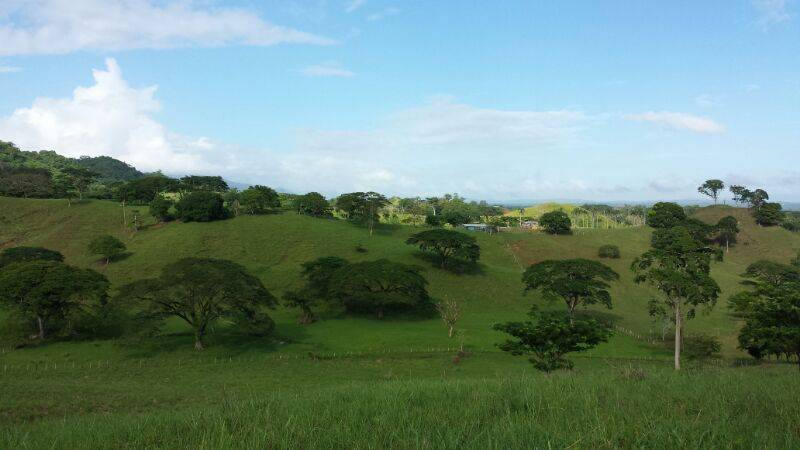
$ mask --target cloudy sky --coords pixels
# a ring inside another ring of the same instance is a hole
[[[637,200],[694,199],[697,183],[710,177],[765,188],[778,200],[800,201],[800,5],[798,0],[642,1],[533,1],[313,0],[301,1],[127,0],[1,0],[0,5],[0,137],[28,150],[51,149],[69,156],[110,154],[149,172],[160,169],[169,174],[221,174],[233,181],[264,184],[301,192],[316,190],[327,194],[366,189],[401,195],[427,195],[456,192],[471,198],[499,200],[532,199]]]

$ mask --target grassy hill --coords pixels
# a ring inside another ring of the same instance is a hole
[[[622,392],[616,402],[629,401],[646,414],[655,413],[645,404],[659,383],[673,383],[669,370],[670,351],[658,342],[662,327],[647,315],[646,302],[654,292],[631,282],[630,261],[649,246],[650,230],[644,227],[611,230],[587,229],[570,236],[513,233],[493,235],[475,234],[482,249],[478,273],[457,275],[438,270],[418,257],[414,249],[403,242],[418,227],[381,225],[373,235],[344,221],[316,219],[291,213],[240,217],[220,222],[149,224],[137,234],[122,230],[122,210],[117,203],[97,201],[68,205],[63,200],[31,200],[0,197],[0,246],[38,245],[62,251],[68,263],[105,271],[115,289],[132,280],[155,275],[165,265],[185,255],[224,258],[243,264],[277,296],[299,284],[300,263],[322,256],[335,255],[354,261],[384,258],[422,266],[434,299],[455,299],[465,310],[458,327],[472,355],[455,365],[451,360],[460,339],[449,339],[439,318],[396,318],[379,321],[368,317],[345,317],[332,310],[321,310],[321,321],[309,326],[296,325],[297,311],[280,307],[271,314],[278,324],[273,339],[245,340],[219,335],[210,337],[207,351],[194,352],[191,337],[180,323],[170,323],[170,334],[142,343],[104,341],[51,343],[33,348],[0,350],[0,447],[41,446],[41,430],[59,437],[60,447],[74,447],[91,428],[96,414],[115,413],[107,425],[125,436],[150,417],[158,417],[159,427],[179,427],[180,420],[192,420],[196,430],[225,411],[230,399],[243,399],[245,411],[236,412],[256,421],[225,425],[251,427],[274,407],[286,421],[291,416],[287,404],[309,405],[308,396],[327,398],[324,411],[348,414],[334,398],[348,398],[363,385],[373,386],[363,411],[376,411],[393,396],[416,398],[420,408],[431,414],[447,414],[437,399],[443,389],[453,389],[459,401],[469,402],[468,387],[492,379],[487,396],[502,404],[518,394],[536,403],[524,383],[556,383],[551,392],[569,388],[575,375],[576,395],[589,398],[602,388],[587,381],[586,374],[595,372],[610,387],[618,377],[628,378],[626,365],[642,366],[648,380],[626,400]],[[611,341],[578,358],[576,374],[552,382],[535,372],[523,358],[512,358],[494,347],[504,337],[490,328],[494,322],[522,319],[532,303],[543,304],[536,294],[523,295],[520,275],[527,264],[547,259],[574,257],[596,258],[599,245],[618,244],[623,258],[605,261],[622,276],[612,289],[614,309],[594,308],[591,312],[613,322],[620,331]],[[800,247],[800,236],[779,228],[758,228],[745,210],[722,207],[701,208],[696,217],[711,222],[731,213],[741,221],[741,241],[712,272],[724,291],[715,309],[688,322],[688,333],[701,331],[721,337],[727,359],[743,356],[735,347],[736,322],[727,314],[726,299],[740,288],[738,276],[749,263],[765,257],[787,263]],[[85,252],[91,238],[108,233],[123,239],[132,255],[105,268]],[[583,447],[615,439],[606,428],[593,429]],[[216,429],[203,446],[213,448],[232,429]],[[141,433],[155,446],[170,447],[174,441],[160,441],[156,432]],[[576,430],[556,434],[552,443],[568,445]],[[719,373],[718,378],[759,376],[754,372],[731,375]],[[384,420],[420,420],[407,416],[385,415]],[[456,448],[460,434],[450,429],[451,446]],[[710,390],[714,385],[713,377],[701,380]],[[685,432],[696,431],[696,425],[687,420]],[[513,388],[503,385],[502,379],[515,379]],[[775,380],[791,376],[781,368]],[[315,445],[337,444],[321,438]],[[55,422],[58,417],[70,417],[69,423]],[[623,439],[633,439],[634,432],[628,429]],[[597,426],[614,427],[613,420]],[[603,401],[591,407],[603,410]],[[711,444],[694,440],[700,447]]]

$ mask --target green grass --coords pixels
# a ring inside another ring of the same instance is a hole
[[[144,447],[512,447],[535,446],[616,447],[797,447],[797,431],[785,418],[798,417],[792,384],[797,374],[790,368],[706,368],[673,375],[669,368],[670,350],[650,341],[661,336],[661,327],[646,314],[646,303],[654,291],[633,283],[628,265],[649,246],[649,229],[577,230],[573,236],[551,236],[539,233],[475,234],[482,249],[478,273],[457,275],[441,271],[418,257],[415,249],[403,243],[418,227],[381,225],[371,238],[366,230],[341,221],[310,218],[289,213],[232,219],[213,223],[151,223],[137,234],[122,230],[122,209],[114,202],[97,201],[68,205],[62,201],[0,198],[0,246],[39,245],[62,251],[70,264],[105,271],[115,291],[126,282],[158,274],[162,267],[184,255],[224,258],[243,264],[277,296],[300,285],[300,263],[322,256],[337,255],[353,261],[384,258],[422,266],[434,299],[456,299],[465,312],[458,326],[472,355],[456,365],[450,360],[461,339],[449,339],[439,318],[392,318],[380,321],[367,317],[342,316],[336,310],[320,309],[321,321],[309,326],[296,325],[297,311],[280,307],[271,313],[277,324],[275,336],[267,339],[243,339],[221,333],[211,336],[206,352],[194,352],[190,333],[180,322],[170,321],[166,336],[139,342],[117,341],[54,342],[23,349],[0,348],[0,448]],[[525,265],[546,259],[576,257],[595,259],[602,244],[618,245],[623,255],[620,260],[601,260],[619,272],[622,280],[612,286],[614,309],[592,308],[589,313],[608,319],[625,332],[578,358],[575,374],[540,375],[523,359],[500,353],[494,345],[504,337],[490,328],[494,322],[522,319],[533,303],[542,304],[537,294],[523,295],[520,277]],[[723,339],[726,361],[745,356],[735,348],[737,323],[725,308],[727,297],[740,289],[739,275],[749,263],[765,257],[786,263],[798,252],[800,237],[785,230],[757,228],[745,210],[718,207],[701,209],[696,216],[712,222],[730,213],[742,221],[741,241],[712,272],[724,291],[715,309],[689,322],[688,332],[707,332]],[[114,234],[126,243],[131,256],[105,267],[84,250],[90,240],[100,234]],[[644,365],[649,377],[641,381],[629,381],[616,366]],[[753,402],[751,410],[740,402]],[[355,251],[360,244],[368,253]]]

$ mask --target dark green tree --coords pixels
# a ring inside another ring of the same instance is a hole
[[[79,199],[83,200],[83,195],[88,188],[97,178],[100,174],[83,167],[66,167],[61,170],[61,175],[65,177],[68,181],[69,185],[78,195]]]
[[[331,208],[329,203],[323,195],[317,192],[310,192],[308,193],[297,197],[294,201],[295,208],[298,213],[316,217],[331,217]]]
[[[764,205],[769,198],[769,194],[765,190],[761,189],[756,189],[748,196],[748,201],[752,209],[758,210]]]
[[[740,185],[730,185],[729,189],[733,196],[733,200],[737,203],[744,205],[750,203],[750,198],[752,197],[753,193],[745,187]]]
[[[30,247],[20,246],[4,249],[0,255],[0,268],[13,263],[33,261],[48,261],[63,262],[64,256],[59,252],[40,247]]]
[[[376,261],[369,261],[350,264],[338,269],[333,275],[329,283],[330,296],[339,301],[349,312],[372,312],[379,320],[388,312],[396,312],[413,310],[431,306],[426,287],[428,283],[416,267],[381,259]]]
[[[336,271],[348,264],[346,260],[336,257],[322,257],[315,260],[307,262],[302,264],[302,275],[305,280],[305,286],[298,290],[290,291],[284,295],[285,305],[292,307],[296,307],[301,309],[301,314],[298,323],[303,324],[308,324],[313,323],[316,319],[312,309],[320,300],[331,300],[330,287],[330,281]]]
[[[480,249],[476,241],[475,237],[459,232],[440,228],[420,232],[412,235],[406,240],[406,244],[419,246],[420,250],[433,253],[438,257],[442,269],[447,268],[448,262],[452,259],[457,259],[473,263],[479,259],[480,255]]]
[[[36,333],[35,338],[45,339],[48,330],[60,331],[69,327],[69,319],[93,305],[105,302],[109,283],[104,276],[92,270],[75,268],[58,261],[48,260],[34,260],[13,263],[3,267],[0,271],[0,306],[15,311],[35,325]]]
[[[368,228],[371,236],[372,235],[374,226],[379,220],[379,213],[382,208],[388,204],[388,199],[379,193],[373,192],[356,192],[343,194],[336,199],[336,208],[345,214],[348,220],[358,223],[365,224]]]
[[[511,322],[495,325],[493,329],[509,334],[516,339],[506,341],[498,345],[500,349],[515,355],[530,355],[529,361],[539,370],[548,372],[560,369],[571,369],[573,365],[572,361],[564,357],[569,353],[588,350],[607,340],[610,335],[610,331],[593,320],[575,319],[566,317],[563,313],[551,312],[539,312],[531,311],[530,316],[536,321],[518,322]]]
[[[571,221],[568,215],[562,211],[551,211],[541,215],[539,219],[539,224],[544,231],[549,234],[557,234],[562,235],[571,234]]]
[[[228,185],[221,176],[208,176],[190,175],[180,178],[180,188],[182,192],[192,192],[201,191],[216,192],[220,193],[228,190]]]
[[[179,187],[178,180],[157,173],[129,181],[117,187],[114,197],[116,200],[124,204],[134,204],[145,205],[150,203],[157,195],[169,192],[177,192]]]
[[[767,227],[780,225],[783,220],[784,220],[785,214],[782,210],[782,205],[779,203],[773,203],[767,202],[761,204],[759,208],[753,210],[753,215],[757,224]]]
[[[725,216],[719,220],[716,227],[717,231],[717,240],[721,245],[723,242],[728,253],[730,245],[736,243],[739,232],[738,221],[734,216]]]
[[[90,254],[99,255],[105,259],[105,264],[108,265],[111,260],[125,252],[126,248],[125,244],[115,237],[108,235],[103,235],[95,238],[89,243],[88,248]]]
[[[217,323],[224,322],[232,324],[237,331],[245,331],[258,335],[267,335],[274,329],[274,323],[264,310],[276,306],[276,300],[259,279],[252,275],[241,265],[225,260],[205,258],[182,258],[164,267],[158,278],[137,281],[121,288],[120,300],[132,303],[132,307],[140,311],[140,318],[148,320],[161,321],[169,317],[178,317],[194,329],[195,347],[198,351],[204,348],[204,339]]]
[[[197,191],[186,194],[180,199],[176,205],[176,216],[185,222],[195,221],[200,222],[205,222],[224,219],[228,218],[228,212],[224,206],[224,199],[218,194],[213,192],[203,191]]]
[[[567,260],[547,260],[529,266],[524,273],[522,279],[526,292],[530,290],[538,290],[546,300],[563,300],[567,306],[569,318],[573,320],[575,308],[580,305],[586,306],[599,303],[610,309],[612,305],[608,282],[619,280],[619,275],[609,267],[599,262],[585,259],[569,259]]]
[[[703,184],[698,187],[698,192],[702,194],[710,197],[714,200],[714,204],[718,204],[717,203],[719,192],[723,190],[725,186],[723,180],[713,179],[708,179]]]
[[[670,317],[675,325],[675,346],[674,355],[675,369],[679,371],[684,321],[693,317],[699,306],[713,307],[719,295],[720,289],[718,285],[710,276],[710,263],[714,250],[694,238],[688,230],[680,225],[670,228],[656,229],[652,236],[651,249],[633,261],[631,268],[635,275],[634,280],[638,283],[647,283],[655,287],[662,295],[661,299],[654,298],[649,303],[650,314],[655,316]]]
[[[280,207],[281,203],[277,192],[273,189],[269,187],[256,185],[242,191],[239,196],[240,206],[245,213],[250,214],[261,214]]]
[[[686,220],[686,214],[683,208],[678,204],[670,202],[660,202],[653,205],[647,213],[647,225],[654,228],[668,228],[676,226],[682,223]]]
[[[175,202],[159,194],[149,203],[149,210],[150,214],[159,221],[162,222],[168,221],[172,219],[172,214],[169,212]]]

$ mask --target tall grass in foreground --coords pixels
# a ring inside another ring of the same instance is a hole
[[[662,368],[605,370],[600,372],[562,373],[495,379],[399,381],[364,385],[351,384],[313,391],[254,392],[248,395],[230,396],[214,407],[173,412],[160,411],[146,415],[89,415],[9,425],[0,429],[0,448],[178,448],[207,449],[230,448],[634,448],[800,448],[800,392],[796,367],[756,367],[734,369],[707,369],[677,373]]]

